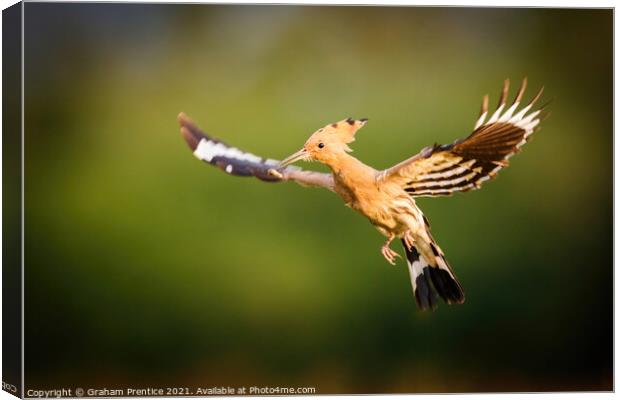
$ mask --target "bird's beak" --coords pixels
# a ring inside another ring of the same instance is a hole
[[[307,160],[309,156],[308,152],[304,149],[302,148],[301,150],[293,154],[280,162],[279,167],[282,168],[301,160]]]

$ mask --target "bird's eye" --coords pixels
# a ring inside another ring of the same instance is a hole
[[[324,143],[319,143],[318,146],[320,148],[324,148],[325,144],[324,146]]]

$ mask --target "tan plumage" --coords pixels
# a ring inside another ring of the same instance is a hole
[[[366,217],[388,239],[381,249],[384,257],[392,264],[399,255],[388,246],[397,237],[403,242],[415,297],[421,309],[435,308],[437,293],[448,303],[463,303],[464,293],[442,251],[433,239],[428,222],[413,198],[420,196],[446,196],[456,192],[479,188],[483,182],[496,176],[499,170],[508,165],[508,158],[518,151],[538,126],[540,121],[540,110],[530,111],[541,95],[542,90],[523,108],[518,111],[527,82],[523,81],[513,102],[508,106],[507,101],[509,82],[505,80],[497,109],[488,119],[488,96],[484,97],[480,116],[471,135],[448,145],[427,147],[418,154],[386,170],[378,171],[351,156],[348,144],[355,140],[355,133],[366,124],[366,119],[347,119],[325,126],[312,134],[301,150],[279,163],[261,158],[228,146],[205,135],[183,113],[179,117],[182,133],[197,157],[218,166],[233,175],[255,176],[265,180],[284,181],[291,180],[306,186],[324,187],[338,194],[348,206]],[[331,173],[304,171],[288,165],[301,160],[321,162],[331,168]]]

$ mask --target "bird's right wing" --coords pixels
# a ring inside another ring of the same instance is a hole
[[[541,119],[540,115],[542,108],[538,109],[532,108],[542,93],[542,88],[538,93],[524,108],[518,110],[526,87],[526,80],[524,79],[513,103],[508,107],[507,100],[509,86],[508,79],[504,83],[498,107],[488,120],[488,96],[484,97],[480,116],[471,135],[464,139],[458,140],[451,144],[428,146],[416,155],[390,168],[378,173],[376,180],[395,183],[402,187],[413,196],[448,196],[456,192],[462,192],[479,188],[483,182],[495,177],[499,170],[507,166],[509,158],[520,150],[539,126]]]
[[[182,135],[196,158],[218,167],[230,175],[245,177],[255,177],[261,180],[269,182],[294,181],[304,186],[323,187],[333,191],[334,182],[331,174],[303,170],[297,166],[278,167],[279,161],[272,159],[266,159],[230,146],[217,139],[211,137],[198,128],[194,122],[182,112],[178,117]]]

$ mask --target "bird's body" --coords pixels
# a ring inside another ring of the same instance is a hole
[[[388,212],[390,202],[394,199],[392,191],[389,187],[377,184],[376,179],[377,171],[346,153],[342,153],[340,157],[328,164],[332,172],[334,183],[334,190],[342,199],[347,206],[360,213],[370,219],[372,223],[390,230],[395,228],[395,221],[390,219],[392,214]]]
[[[449,303],[463,303],[464,292],[440,248],[431,234],[429,222],[415,203],[415,197],[426,196],[430,197],[447,196],[457,192],[479,188],[482,183],[496,176],[497,172],[508,164],[508,158],[518,151],[538,126],[540,110],[530,111],[542,90],[522,110],[517,111],[526,87],[524,80],[513,103],[507,109],[508,80],[504,85],[497,110],[487,120],[488,96],[484,98],[480,117],[472,134],[465,139],[443,146],[435,145],[427,147],[416,155],[388,169],[380,171],[368,166],[349,154],[351,150],[347,145],[354,140],[357,130],[365,125],[366,119],[355,120],[350,118],[325,126],[311,135],[302,149],[281,162],[261,158],[226,145],[205,135],[183,113],[179,117],[182,133],[196,157],[219,167],[231,175],[254,176],[267,181],[294,181],[304,186],[323,187],[338,194],[346,205],[366,217],[387,239],[380,252],[392,265],[399,254],[389,247],[393,239],[402,239],[415,297],[420,309],[436,308],[437,294]],[[328,166],[332,173],[305,171],[288,165],[301,160],[318,161]]]
[[[334,182],[334,190],[343,200],[346,205],[364,216],[386,237],[401,238],[409,231],[419,236],[424,229],[424,222],[422,213],[416,205],[414,199],[401,187],[393,182],[377,180],[380,172],[371,167],[366,165],[354,157],[345,153],[328,165],[332,171]]]

